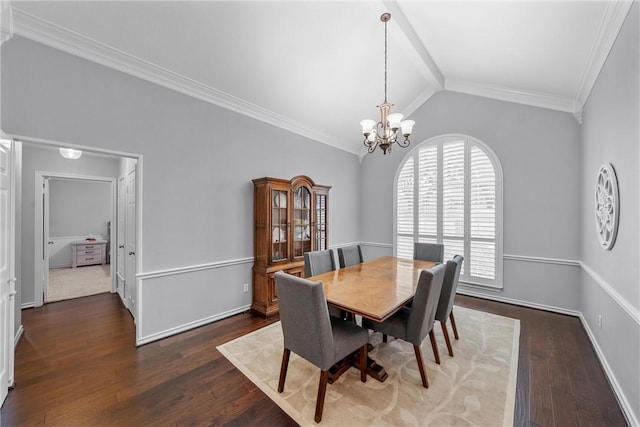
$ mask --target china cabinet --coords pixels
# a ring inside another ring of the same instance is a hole
[[[290,274],[304,277],[304,252],[328,249],[328,194],[330,187],[316,184],[308,176],[297,176],[289,180],[265,177],[253,180],[254,188],[254,252],[253,281],[253,296],[252,311],[266,316],[278,313],[278,305],[273,276],[275,272],[282,270]]]

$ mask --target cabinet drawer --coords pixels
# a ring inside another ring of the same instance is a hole
[[[93,243],[95,244],[88,244],[76,245],[76,250],[80,251],[85,250],[99,250],[103,248],[104,246],[104,244],[97,244]]]
[[[99,255],[94,255],[88,254],[90,255],[78,255],[76,259],[77,265],[90,264],[101,263],[102,261],[102,256],[98,254]]]
[[[87,255],[92,256],[96,256],[100,257],[103,253],[103,248],[101,247],[96,247],[98,248],[91,249],[87,249],[77,248],[76,251],[76,255],[79,256]]]

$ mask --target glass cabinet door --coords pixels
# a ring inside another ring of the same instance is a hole
[[[302,186],[295,189],[293,195],[293,258],[302,257],[305,252],[311,251],[311,191],[307,188]]]
[[[316,225],[315,236],[316,240],[315,245],[315,250],[324,250],[328,249],[327,240],[327,196],[324,194],[316,194],[316,208]]]
[[[287,236],[287,191],[277,190],[272,190],[271,194],[272,216],[271,214],[272,222],[271,226],[272,246],[271,256],[272,258],[272,262],[289,259]]]

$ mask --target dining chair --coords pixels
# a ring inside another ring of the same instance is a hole
[[[414,247],[413,259],[439,262],[443,262],[444,252],[444,245],[442,244],[427,243],[415,242]]]
[[[304,257],[305,277],[309,277],[327,272],[336,270],[335,261],[331,249],[318,251],[308,252],[304,252]],[[330,315],[340,318],[346,318],[347,313],[333,306],[329,305],[329,311]]]
[[[452,260],[447,260],[443,283],[435,318],[441,325],[449,355],[452,357],[454,356],[452,347],[446,324],[448,318],[450,319],[455,339],[460,339],[457,330],[453,313],[453,305],[462,264],[464,257],[460,255],[455,255]]]
[[[328,312],[322,281],[314,282],[279,271],[274,276],[279,302],[280,319],[284,340],[284,348],[277,392],[283,393],[290,355],[292,351],[321,369],[314,420],[319,423],[321,421],[328,378],[328,372],[330,367],[359,349],[360,380],[366,382],[368,331],[350,322],[330,316]]]
[[[412,307],[404,306],[388,319],[382,322],[376,322],[369,319],[363,319],[362,326],[369,329],[409,342],[413,345],[422,381],[423,387],[428,388],[428,382],[421,351],[421,344],[428,334],[429,335],[436,363],[440,364],[440,359],[433,329],[436,311],[442,287],[445,270],[445,264],[439,264],[430,269],[421,271],[418,281]]]
[[[331,271],[336,269],[334,258],[330,248],[329,250],[325,250],[309,252],[304,252],[304,258],[305,276],[309,277]]]
[[[360,245],[355,245],[351,246],[338,248],[338,255],[340,268],[344,268],[353,265],[358,264],[363,262],[362,251]]]

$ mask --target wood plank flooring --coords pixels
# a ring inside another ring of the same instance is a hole
[[[16,350],[15,387],[10,393],[1,411],[1,426],[61,425],[67,426],[106,425],[121,426],[208,425],[267,426],[297,425],[214,348],[218,345],[273,322],[278,318],[264,319],[247,313],[235,316],[159,341],[136,348],[134,322],[115,294],[99,295],[54,303],[23,311],[24,335]],[[516,401],[515,426],[625,426],[626,422],[585,332],[577,318],[462,296],[455,299],[458,305],[521,319],[520,352]]]

